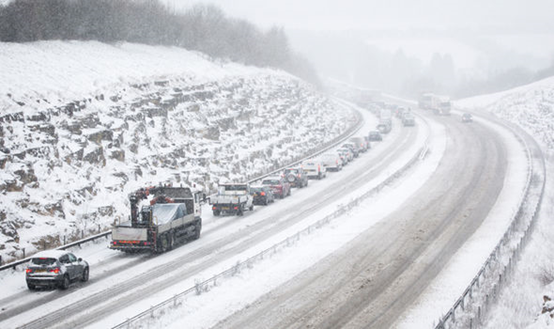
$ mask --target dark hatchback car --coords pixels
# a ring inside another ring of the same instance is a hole
[[[271,188],[272,187],[266,186],[250,186],[250,193],[252,194],[253,198],[253,204],[256,205],[267,205],[275,201],[275,197]]]
[[[368,137],[369,140],[372,141],[382,141],[383,138],[382,137],[381,133],[378,131],[370,131]]]
[[[67,289],[71,282],[79,280],[84,282],[89,280],[89,266],[87,262],[67,251],[59,250],[48,250],[36,254],[30,259],[29,264],[26,270],[26,280],[28,288],[32,290],[38,287],[58,287],[62,289]]]

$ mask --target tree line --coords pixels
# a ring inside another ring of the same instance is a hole
[[[282,28],[274,27],[264,31],[245,20],[227,17],[221,9],[213,5],[196,5],[183,12],[176,12],[157,0],[15,0],[5,5],[0,5],[0,41],[21,43],[43,40],[96,40],[101,42],[112,43],[121,41],[154,45],[175,46],[202,52],[212,57],[255,66],[280,68],[312,82],[317,82],[317,77],[309,62],[291,50],[286,34]]]

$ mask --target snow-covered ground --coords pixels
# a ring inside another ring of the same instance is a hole
[[[201,146],[195,144],[186,149],[196,159],[216,160],[221,149],[209,143],[215,138],[206,127],[209,116],[176,126],[149,112],[153,105],[171,99],[176,87],[182,96],[194,93],[187,86],[198,87],[205,99],[196,94],[193,100],[202,104],[200,109],[188,106],[171,108],[167,111],[189,117],[205,110],[213,116],[223,109],[231,108],[227,116],[218,118],[230,124],[229,131],[219,131],[216,144],[221,145],[226,137],[240,135],[233,144],[256,135],[257,140],[246,148],[250,150],[245,157],[236,148],[230,153],[238,155],[225,165],[213,160],[208,168],[215,172],[235,169],[237,173],[269,166],[270,162],[263,162],[251,168],[252,155],[265,140],[255,132],[263,131],[276,136],[274,143],[289,141],[293,152],[282,154],[279,147],[272,148],[279,159],[290,160],[316,145],[301,146],[316,139],[328,140],[344,131],[350,113],[332,111],[336,106],[296,79],[284,73],[210,61],[200,55],[174,48],[53,41],[0,47],[0,103],[2,123],[0,161],[12,154],[53,142],[36,131],[64,141],[56,150],[66,156],[54,164],[44,162],[32,167],[40,186],[25,186],[22,191],[3,190],[0,222],[5,223],[22,210],[22,203],[32,204],[39,198],[54,199],[45,189],[60,186],[78,186],[85,190],[74,206],[62,204],[69,222],[77,220],[81,226],[91,222],[77,209],[104,206],[120,194],[122,200],[129,191],[155,181],[174,179],[177,172],[183,181],[204,182],[207,172],[174,171],[179,164],[164,163],[167,158],[152,150],[170,149],[165,153],[173,156],[179,149],[157,143],[138,143],[136,152],[128,152],[133,168],[124,172],[126,180],[112,174],[121,172],[122,163],[106,158],[105,166],[92,166],[66,157],[83,148],[85,154],[93,154],[98,147],[89,138],[74,140],[70,138],[74,115],[93,127],[80,130],[80,136],[103,139],[94,133],[110,128],[129,131],[119,143],[127,146],[135,138],[143,141],[163,134],[161,127],[196,131],[187,142],[202,140]],[[431,126],[437,136],[429,146],[433,150],[423,164],[416,168],[401,186],[392,186],[348,214],[269,259],[227,281],[214,292],[188,298],[181,307],[156,320],[157,325],[181,327],[184,322],[198,328],[209,326],[255,299],[282,281],[336,249],[392,211],[385,199],[403,200],[429,176],[439,161],[444,147],[440,126]],[[447,268],[403,318],[398,327],[430,327],[458,298],[502,234],[515,210],[523,182],[518,174],[508,175],[503,192],[489,218],[451,261]],[[536,85],[505,93],[501,96],[459,101],[456,106],[483,109],[522,125],[548,148],[552,140],[552,100],[554,80],[548,79]],[[29,243],[48,229],[59,232],[72,226],[51,220],[60,207],[43,208],[23,213],[28,216],[43,212],[44,221],[24,222],[23,227],[2,227],[3,235],[10,229],[18,230],[20,242],[12,241],[9,247],[33,246]],[[51,109],[66,109],[68,103],[79,101],[73,108],[80,110],[56,116],[55,126],[65,124],[64,131],[54,134],[21,123],[16,115],[24,111],[23,122],[45,122],[32,120],[31,115],[52,114]],[[509,172],[516,173],[526,168],[520,146],[509,133],[499,130],[509,145]],[[277,236],[202,275],[202,280],[302,228],[296,227]],[[305,126],[287,132],[286,128],[306,116],[319,125],[324,121],[332,135],[313,135]],[[11,161],[1,162],[0,183],[9,181],[28,165]],[[25,289],[22,276],[2,273],[0,284],[14,292]],[[82,255],[96,262],[104,261],[105,247],[100,243],[91,245]],[[122,108],[131,107],[143,98],[149,101],[132,109],[143,116],[138,122],[121,118]],[[298,120],[280,122],[274,131],[258,121],[264,117],[280,118],[292,116]],[[135,308],[106,319],[99,326],[110,325],[137,312]],[[172,289],[144,302],[141,310],[176,293]],[[125,202],[120,200],[120,205],[107,217],[126,214]],[[98,187],[88,190],[82,184],[83,178],[99,181]],[[371,206],[376,216],[368,221],[363,210]],[[141,163],[148,169],[131,177],[130,173]],[[346,202],[363,191],[353,191],[337,203]],[[113,113],[87,120],[90,113]],[[551,214],[552,202],[546,202],[543,211]],[[280,102],[282,93],[295,102]],[[188,288],[195,283],[186,281],[181,288]],[[141,134],[149,129],[156,130],[155,134]],[[100,142],[101,147],[108,149],[110,143]],[[0,241],[6,249],[8,238]],[[52,180],[42,180],[46,176],[54,176]],[[362,189],[371,189],[372,181]],[[262,160],[274,159],[266,154]],[[550,235],[544,233],[546,244]],[[196,162],[194,168],[203,167]]]
[[[537,328],[552,327],[554,323],[551,317],[552,311],[549,303],[544,300],[543,296],[553,296],[554,268],[550,250],[554,249],[552,222],[554,210],[552,182],[550,177],[554,172],[554,162],[552,158],[554,147],[554,76],[532,84],[495,94],[482,96],[456,101],[455,106],[462,110],[467,109],[490,112],[498,117],[520,126],[535,138],[541,145],[547,161],[547,184],[542,206],[538,219],[537,226],[528,245],[524,251],[514,273],[499,297],[497,303],[491,308],[488,320],[485,324],[487,328]],[[541,315],[542,307],[546,305],[547,311]]]
[[[165,183],[195,185],[207,192],[214,191],[218,181],[248,179],[301,157],[342,134],[354,123],[351,111],[329,99],[311,86],[284,72],[214,61],[201,54],[174,47],[156,47],[126,43],[110,45],[97,42],[49,41],[21,44],[5,43],[0,46],[0,191],[0,254],[4,262],[44,248],[50,248],[106,229],[119,218],[127,217],[127,195],[138,188]]]

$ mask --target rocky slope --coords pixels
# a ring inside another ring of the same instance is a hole
[[[2,104],[0,119],[0,253],[4,262],[45,248],[49,248],[107,229],[116,219],[128,217],[127,194],[139,187],[163,183],[193,185],[210,192],[222,180],[246,180],[299,157],[340,135],[351,125],[352,113],[341,108],[310,86],[287,74],[250,68],[248,74],[201,75],[201,72],[142,76],[140,81],[121,78],[122,82],[76,97],[78,90],[70,93],[73,99],[61,98],[66,81],[60,81],[57,92],[31,90],[14,95],[8,88],[0,89]],[[74,58],[90,44],[52,42],[46,46],[55,50],[63,46],[66,54],[54,56],[45,63],[37,74],[51,74],[64,60],[64,56]],[[9,67],[13,72],[32,70],[19,60]],[[203,63],[202,68],[213,66],[225,71],[224,65],[196,58]],[[118,70],[110,65],[109,55],[104,55],[106,70]],[[82,66],[74,69],[87,68],[88,57],[84,57]],[[122,59],[117,51],[113,55],[114,61]],[[152,51],[152,47],[144,46],[145,50]],[[15,85],[20,81],[14,76]]]

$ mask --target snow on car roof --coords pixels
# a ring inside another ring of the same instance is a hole
[[[37,253],[32,256],[32,258],[58,258],[63,255],[69,253],[68,251],[62,250],[45,250],[47,251],[42,251]]]

